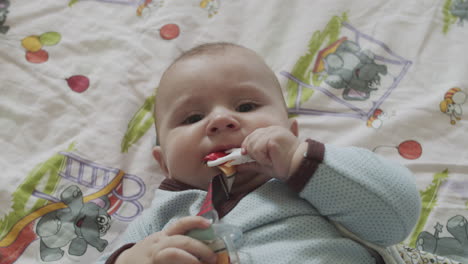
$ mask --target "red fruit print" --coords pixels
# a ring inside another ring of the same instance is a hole
[[[68,84],[69,87],[74,91],[78,93],[81,93],[87,90],[89,86],[90,82],[88,78],[86,76],[80,75],[74,75],[76,76],[72,76],[67,79],[66,80]]]
[[[399,154],[403,157],[411,160],[419,158],[422,154],[422,148],[419,142],[418,142],[414,140],[408,140],[399,144],[398,149]]]
[[[178,37],[180,33],[180,29],[178,25],[174,24],[165,24],[160,30],[160,34],[163,39],[170,40]]]
[[[27,51],[26,54],[26,60],[29,62],[39,64],[47,61],[49,57],[48,52],[42,49],[35,52]]]

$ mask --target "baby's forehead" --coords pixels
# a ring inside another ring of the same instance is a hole
[[[202,48],[200,47],[192,49],[182,54],[177,58],[175,59],[173,63],[185,59],[197,57],[222,56],[224,55],[244,53],[253,54],[257,54],[252,50],[239,45],[231,44],[227,44],[219,45],[213,44],[215,45],[209,45]]]
[[[246,68],[254,70],[253,72],[258,73],[255,78],[260,78],[264,77],[272,80],[275,85],[279,87],[279,93],[281,89],[275,75],[261,57],[252,50],[238,46],[225,46],[221,48],[215,48],[211,50],[205,50],[201,52],[190,53],[185,56],[181,56],[174,61],[163,74],[161,79],[156,98],[159,103],[169,103],[165,100],[169,97],[177,96],[177,92],[173,90],[172,84],[185,80],[187,75],[191,75],[201,68],[209,70],[200,73],[209,75],[216,73],[209,71],[216,71],[220,68],[219,65],[229,65],[232,71],[236,71],[236,69],[240,69],[245,72]]]
[[[185,64],[189,64],[194,61],[202,60],[208,62],[214,62],[225,59],[229,62],[229,59],[235,58],[237,60],[242,60],[246,62],[263,61],[256,53],[249,49],[243,47],[231,46],[221,48],[215,48],[211,50],[205,50],[198,52],[194,53],[190,53],[183,55],[175,60],[167,70],[168,71],[174,68],[178,69],[176,66]]]

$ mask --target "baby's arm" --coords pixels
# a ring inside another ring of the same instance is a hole
[[[419,194],[416,187],[413,176],[409,170],[403,166],[385,159],[367,150],[353,147],[342,148],[330,145],[324,145],[315,141],[309,141],[309,157],[298,171],[288,180],[288,184],[298,191],[301,197],[309,201],[321,214],[342,225],[362,239],[384,246],[395,244],[402,241],[410,234],[419,216],[421,205]]]
[[[208,228],[211,224],[208,220],[197,216],[190,216],[182,218],[165,229],[161,231],[151,234],[142,240],[121,252],[113,263],[118,264],[128,264],[141,263],[145,264],[164,263],[192,263],[196,264],[207,263],[216,263],[216,254],[206,245],[199,241],[184,235],[184,234],[193,229],[203,229]],[[130,229],[136,227],[133,224]]]
[[[321,214],[342,225],[362,239],[384,246],[400,242],[407,237],[416,223],[419,216],[421,205],[420,198],[411,172],[403,166],[386,160],[367,150],[353,147],[342,148],[323,144],[317,141],[299,142],[296,136],[289,131],[281,127],[269,127],[256,130],[243,141],[242,149],[258,162],[239,165],[238,170],[254,170],[286,182],[303,198],[310,202]]]

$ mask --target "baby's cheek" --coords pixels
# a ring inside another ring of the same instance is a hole
[[[278,115],[274,115],[270,114],[272,115],[266,115],[261,118],[258,119],[257,124],[258,128],[262,127],[279,126],[286,128],[289,128],[289,124],[288,119],[284,118],[279,118],[279,116]]]

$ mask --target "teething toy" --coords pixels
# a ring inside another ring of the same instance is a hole
[[[211,162],[213,162],[217,160],[227,156],[228,155],[224,152],[213,152],[204,157],[204,161],[206,161],[207,166],[210,167],[216,166],[219,165],[218,168],[222,171],[224,175],[228,177],[233,175],[235,172],[235,171],[234,167],[230,166],[228,165],[230,164],[226,164],[225,165],[226,161],[220,162],[219,164],[210,166]]]
[[[212,225],[206,229],[194,229],[188,232],[186,235],[203,242],[211,248],[218,256],[217,264],[239,264],[239,258],[237,254],[237,250],[242,244],[242,233],[239,228],[231,225],[223,224],[219,223],[218,214],[213,203],[229,199],[229,193],[235,177],[236,169],[236,165],[254,161],[250,156],[241,154],[241,148],[235,148],[224,152],[217,152],[211,153],[203,159],[207,162],[207,166],[212,167],[216,166],[224,173],[214,177],[210,183],[206,197],[197,215],[202,216],[212,221]]]
[[[239,228],[231,225],[214,223],[210,228],[202,230],[203,229],[195,229],[188,232],[187,235],[204,243],[214,251],[218,256],[217,264],[239,264],[239,258],[237,254],[237,248],[241,246],[243,242],[243,238],[242,233]]]
[[[226,178],[228,192],[229,192],[234,181],[234,176],[236,172],[236,165],[255,161],[248,155],[243,155],[241,152],[241,148],[234,148],[223,152],[215,152],[208,154],[210,155],[205,156],[204,161],[206,161],[208,167],[213,167],[217,166],[223,173]]]
[[[248,155],[243,155],[241,152],[242,148],[235,148],[222,152],[217,152],[209,154],[207,157],[212,157],[217,159],[209,159],[206,164],[210,167],[216,166],[227,163],[231,165],[237,165],[249,162],[252,162],[256,160],[254,160]]]

